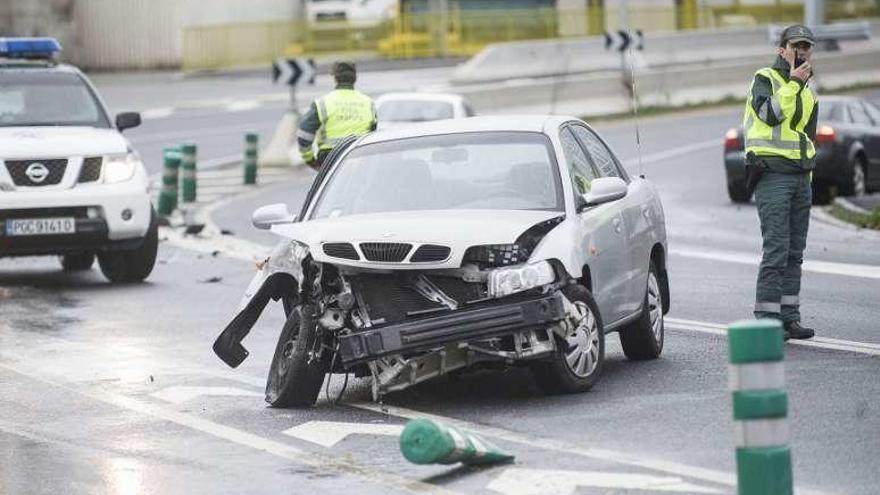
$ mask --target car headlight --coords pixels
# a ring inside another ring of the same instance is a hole
[[[489,274],[488,281],[488,289],[490,297],[499,298],[549,284],[555,281],[555,272],[548,261],[540,261],[523,265],[492,270]]]
[[[104,157],[103,164],[104,183],[116,183],[128,181],[133,177],[137,168],[142,163],[140,157],[135,153],[129,152],[127,153],[108,155]]]

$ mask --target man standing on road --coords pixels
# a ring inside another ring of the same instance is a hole
[[[784,29],[781,35],[774,66],[758,70],[754,76],[746,105],[743,123],[749,186],[754,188],[763,241],[763,256],[758,275],[754,313],[756,318],[775,318],[784,322],[785,338],[806,339],[814,336],[814,330],[800,325],[799,298],[803,254],[806,244],[812,198],[811,172],[815,164],[815,141],[817,114],[817,99],[808,82],[812,75],[811,56],[815,42],[812,32],[804,26],[794,25]]]
[[[374,102],[371,98],[354,89],[356,78],[355,62],[342,60],[334,63],[332,71],[337,87],[332,91],[314,101],[300,123],[297,133],[297,139],[300,153],[306,164],[316,169],[320,169],[323,160],[339,141],[351,135],[362,135],[376,129],[377,116]],[[318,151],[316,157],[314,147],[316,137]]]

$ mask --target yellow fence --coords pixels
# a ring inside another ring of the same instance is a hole
[[[521,40],[594,35],[617,28],[622,17],[626,18],[630,26],[651,32],[757,25],[803,21],[803,5],[778,1],[764,5],[744,5],[735,0],[730,5],[709,7],[696,0],[680,0],[675,7],[647,8],[631,8],[623,17],[616,9],[604,8],[602,0],[589,0],[585,9],[566,11],[548,8],[477,11],[452,8],[445,16],[423,13],[405,13],[392,20],[372,25],[352,25],[344,22],[328,21],[309,24],[297,22],[249,23],[185,28],[183,36],[183,67],[188,70],[264,64],[277,57],[286,55],[371,57],[404,58],[472,55],[490,43]],[[875,0],[829,0],[826,5],[828,20],[852,18],[880,17],[880,4]]]

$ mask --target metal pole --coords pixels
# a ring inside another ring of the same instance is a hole
[[[813,27],[821,25],[825,23],[825,4],[824,0],[805,0],[804,7],[804,22],[809,27]]]

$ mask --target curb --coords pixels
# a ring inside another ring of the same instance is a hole
[[[830,213],[831,206],[815,207],[811,208],[811,220],[828,225],[832,226],[873,239],[880,240],[880,231],[860,227],[837,218]],[[865,211],[848,202],[853,209],[848,208],[840,203],[839,206],[850,211],[862,213],[858,210]]]

